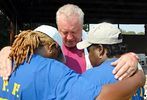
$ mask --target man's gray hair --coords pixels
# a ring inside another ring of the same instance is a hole
[[[72,4],[67,4],[59,8],[57,12],[56,13],[56,22],[58,26],[58,20],[61,15],[63,15],[67,18],[69,18],[67,19],[71,18],[71,16],[78,16],[79,18],[79,20],[81,23],[82,26],[84,22],[84,13],[81,8],[76,5]]]

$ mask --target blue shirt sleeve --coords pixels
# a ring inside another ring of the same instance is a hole
[[[35,84],[37,99],[40,100],[46,100],[47,97],[50,100],[50,99],[65,100],[94,100],[95,98],[99,93],[101,89],[101,87],[98,87],[90,82],[85,78],[82,75],[75,73],[76,72],[70,69],[65,65],[57,61],[53,60],[54,61],[49,61],[51,62],[40,66],[43,66],[37,70],[39,71],[36,72],[35,80],[34,84]],[[38,73],[40,74],[37,74]]]
[[[145,90],[144,87],[141,87],[137,89],[135,94],[132,96],[130,100],[144,100],[144,96],[145,92],[144,94]]]
[[[36,90],[36,95],[38,100],[46,100],[46,98],[50,100],[57,98],[58,94],[57,96],[56,91],[57,86],[60,82],[60,80],[64,78],[66,74],[68,74],[71,70],[68,68],[63,64],[59,62],[52,59],[48,60],[46,60],[43,64],[42,62],[41,68],[40,66],[36,72],[35,78],[34,82]]]
[[[56,94],[58,95],[56,99],[61,100],[94,100],[98,94],[99,94],[101,90],[101,86],[98,86],[92,83],[91,81],[87,80],[87,78],[82,76],[83,75],[78,74],[73,71],[70,71],[70,72],[66,74],[62,80],[61,79],[58,85],[56,90]]]
[[[82,77],[86,78],[87,80],[96,86],[100,88],[101,91],[103,85],[110,84],[117,82],[118,80],[115,79],[113,74],[112,73],[112,69],[113,71],[114,67],[110,65],[111,61],[106,61],[104,62],[100,65],[91,69],[87,70],[86,72],[82,74]],[[97,97],[100,93],[100,90],[97,95]]]
[[[78,79],[72,84],[72,86],[68,92],[68,94],[67,94],[65,99],[63,100],[95,100],[96,96],[98,96],[98,95],[100,92],[102,87],[101,86],[97,86],[93,84],[88,80],[85,78],[81,76],[80,76],[76,78]]]

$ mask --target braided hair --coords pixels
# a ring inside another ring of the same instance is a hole
[[[14,63],[13,71],[14,70],[19,66],[17,65],[19,65],[23,63],[25,61],[29,63],[33,54],[34,54],[36,49],[42,46],[47,45],[52,45],[50,44],[55,43],[55,41],[47,35],[41,32],[38,32],[30,30],[25,30],[27,31],[23,31],[19,34],[14,37],[16,38],[15,41],[13,43],[9,57]]]

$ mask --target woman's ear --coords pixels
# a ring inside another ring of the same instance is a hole
[[[52,56],[53,50],[53,49],[55,45],[53,42],[51,45],[47,45],[47,53]]]

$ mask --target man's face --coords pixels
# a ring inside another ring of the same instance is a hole
[[[73,18],[67,19],[64,18],[66,17],[60,17],[58,21],[58,30],[61,35],[63,42],[64,45],[68,47],[75,47],[77,43],[81,41],[82,35],[82,28],[83,28],[81,24],[80,23],[78,18],[73,16]]]

